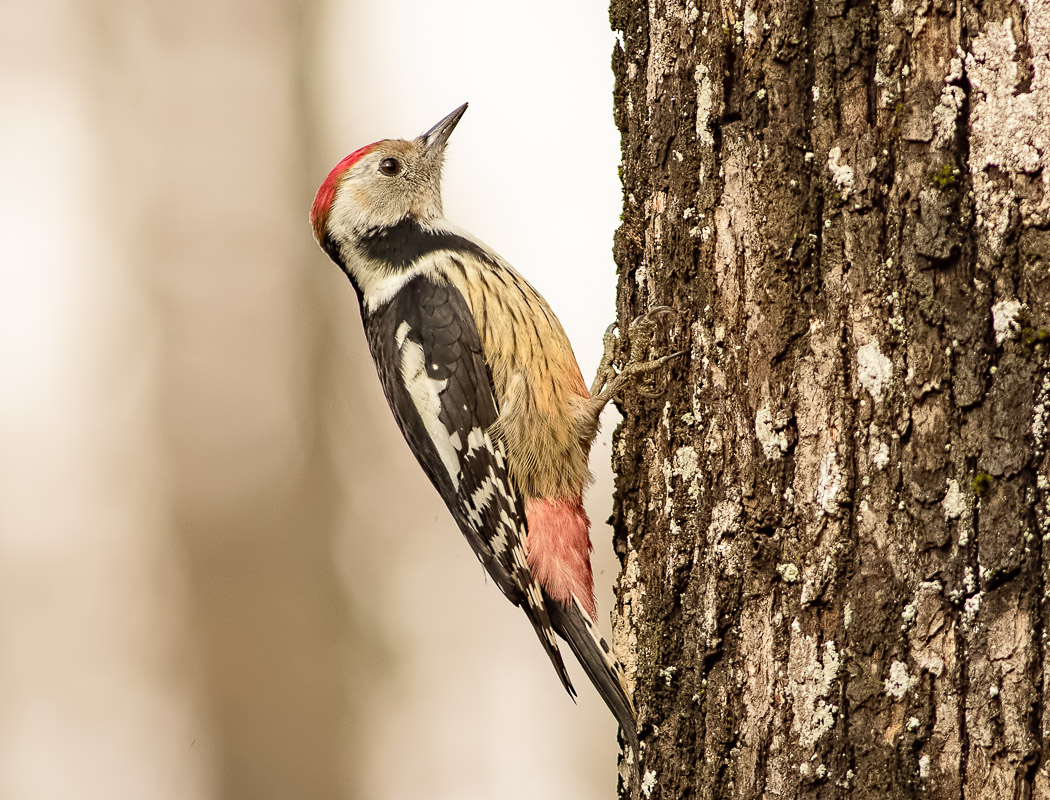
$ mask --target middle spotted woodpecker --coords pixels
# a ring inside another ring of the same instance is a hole
[[[508,599],[525,611],[570,697],[575,695],[554,634],[565,640],[623,729],[637,773],[640,755],[634,710],[621,666],[594,626],[596,611],[590,557],[589,521],[581,499],[589,478],[588,457],[602,408],[631,378],[652,371],[674,356],[644,362],[635,346],[628,364],[617,373],[611,366],[616,337],[606,336],[606,356],[589,393],[563,328],[544,299],[507,262],[481,242],[443,217],[440,184],[446,142],[468,106],[464,104],[414,140],[384,140],[365,146],[343,159],[319,186],[310,216],[317,242],[348,277],[357,293],[366,336],[388,403],[407,442],[482,564]]]

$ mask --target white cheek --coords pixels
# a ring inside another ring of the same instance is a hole
[[[361,180],[347,180],[339,187],[334,198],[330,214],[329,228],[346,235],[346,240],[352,240],[354,233],[395,224],[404,216],[406,209],[402,209],[396,194],[391,192],[380,182],[377,174],[375,184],[371,186],[363,186]]]

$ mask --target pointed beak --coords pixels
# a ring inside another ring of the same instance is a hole
[[[445,117],[430,129],[419,137],[428,153],[439,153],[443,150],[448,139],[467,109],[468,104],[464,103]]]

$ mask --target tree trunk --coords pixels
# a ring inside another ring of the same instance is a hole
[[[643,788],[647,797],[1050,798],[1050,718],[1046,703],[1050,509],[1047,449],[1050,373],[1050,3],[815,2],[694,4],[691,0],[612,0],[612,20],[622,39],[614,54],[616,119],[623,136],[624,218],[616,239],[621,323],[654,306],[670,305],[678,314],[653,350],[688,350],[669,372],[663,397],[628,394],[613,453],[618,479],[614,524],[622,565],[615,639],[635,689],[643,747]]]

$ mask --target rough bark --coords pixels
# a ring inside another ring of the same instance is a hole
[[[621,323],[656,305],[671,305],[678,317],[653,349],[686,349],[658,399],[629,394],[613,451],[618,480],[614,525],[622,561],[615,640],[635,687],[643,740],[644,787],[649,798],[853,797],[1005,798],[1050,796],[1050,721],[1046,693],[1050,509],[1047,446],[1050,370],[1050,3],[848,2],[795,0],[780,3],[613,0],[615,107],[623,145],[624,219],[616,238]]]

